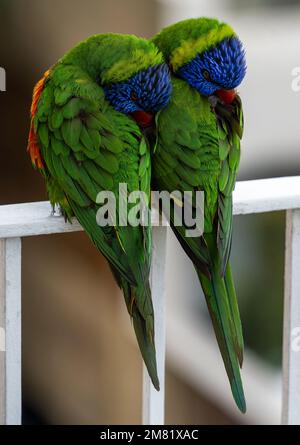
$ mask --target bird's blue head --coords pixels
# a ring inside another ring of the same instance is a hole
[[[217,95],[226,103],[231,103],[235,96],[234,90],[242,81],[246,73],[246,67],[245,52],[242,44],[238,37],[234,36],[224,39],[216,45],[197,55],[190,61],[179,68],[176,74],[180,77],[188,82],[190,86],[196,88],[199,93],[205,96]]]
[[[164,62],[140,71],[132,76],[127,80],[109,84],[104,87],[106,98],[117,111],[133,116],[141,127],[151,125],[154,115],[169,103],[172,90],[171,78],[168,66]]]

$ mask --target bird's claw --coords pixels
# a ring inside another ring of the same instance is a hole
[[[64,216],[64,214],[61,207],[57,204],[53,205],[52,204],[51,217],[60,217]]]

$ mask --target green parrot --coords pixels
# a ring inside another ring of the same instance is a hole
[[[157,140],[152,161],[153,177],[153,188],[159,191],[190,191],[193,195],[191,213],[195,213],[195,192],[204,191],[204,232],[192,237],[186,235],[186,227],[174,225],[175,210],[170,215],[170,222],[176,236],[195,266],[206,300],[235,401],[241,411],[246,412],[246,406],[240,372],[243,360],[243,339],[241,323],[233,279],[229,262],[232,236],[232,194],[235,184],[240,155],[240,141],[243,130],[243,117],[241,101],[235,90],[245,76],[246,69],[245,56],[241,42],[231,27],[214,19],[201,18],[186,20],[167,27],[154,37],[152,41],[162,52],[171,70],[173,90],[170,103],[159,115],[157,129]],[[175,208],[184,205],[176,199],[174,204]]]
[[[161,54],[152,42],[130,35],[104,34],[93,36],[80,43],[49,69],[35,87],[31,109],[31,126],[29,135],[28,150],[33,164],[44,176],[50,203],[59,205],[65,218],[69,220],[75,216],[95,246],[107,259],[118,284],[123,291],[127,308],[132,320],[141,353],[155,388],[159,391],[159,382],[157,374],[154,338],[154,318],[149,279],[151,256],[151,225],[126,226],[118,223],[118,205],[116,210],[117,216],[114,225],[98,226],[97,213],[100,207],[97,197],[100,191],[112,191],[118,203],[120,183],[126,184],[128,193],[135,191],[144,191],[149,202],[150,192],[151,160],[147,141],[143,135],[154,124],[154,115],[168,103],[171,91],[170,72]],[[133,207],[128,204],[128,212]]]

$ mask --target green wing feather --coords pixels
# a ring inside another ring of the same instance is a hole
[[[182,246],[195,265],[206,299],[208,307],[231,386],[233,395],[240,410],[244,412],[246,408],[240,372],[243,356],[243,339],[240,319],[230,266],[228,262],[232,233],[232,191],[234,187],[239,157],[239,135],[232,123],[232,116],[239,116],[239,123],[242,127],[241,110],[225,110],[226,118],[216,115],[207,99],[201,96],[185,82],[173,77],[173,94],[171,104],[160,113],[158,124],[158,139],[153,160],[153,176],[154,186],[160,190],[204,191],[205,195],[204,222],[204,233],[202,237],[185,237],[184,227],[174,227],[171,214],[171,222],[174,231]]]
[[[221,163],[221,172],[219,178],[218,220],[218,247],[222,261],[222,274],[224,277],[228,260],[230,253],[232,237],[232,193],[235,185],[238,166],[240,159],[240,141],[243,131],[243,117],[241,99],[237,96],[232,105],[224,106],[218,102],[215,108],[215,112],[218,117],[217,121],[219,141],[219,152]]]
[[[49,197],[53,205],[58,203],[69,220],[74,214],[98,250],[107,258],[118,283],[123,290],[128,311],[131,316],[141,352],[155,387],[159,389],[156,365],[154,338],[154,318],[149,280],[151,253],[151,227],[111,226],[102,227],[98,226],[96,219],[98,209],[97,196],[100,191],[107,190],[114,192],[117,199],[119,195],[119,183],[127,183],[128,191],[143,190],[150,199],[150,152],[139,129],[133,120],[114,110],[105,100],[103,89],[80,68],[70,64],[58,63],[53,69],[48,77],[39,101],[34,121],[34,127],[37,134],[42,155],[46,165],[45,172]]]

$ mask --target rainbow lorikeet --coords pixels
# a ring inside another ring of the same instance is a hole
[[[34,90],[31,112],[31,127],[29,137],[28,149],[33,165],[44,175],[50,202],[59,205],[68,221],[75,215],[96,247],[107,259],[118,284],[123,291],[128,311],[132,319],[140,350],[155,388],[159,390],[154,343],[154,318],[149,279],[151,252],[151,226],[124,226],[118,223],[101,227],[97,224],[97,196],[100,191],[112,191],[118,201],[120,183],[126,183],[128,192],[143,191],[149,200],[150,194],[150,152],[142,130],[154,122],[154,115],[168,103],[171,91],[169,68],[163,61],[163,57],[152,42],[129,35],[106,34],[94,36],[79,44],[47,71]]]
[[[241,101],[235,90],[244,78],[246,69],[245,56],[241,42],[231,27],[214,19],[202,18],[183,21],[165,28],[158,34],[152,40],[162,52],[172,72],[173,91],[170,104],[160,113],[158,121],[158,135],[152,167],[154,188],[160,190],[189,192],[204,191],[204,232],[195,237],[186,236],[185,226],[174,226],[174,212],[170,216],[170,222],[177,237],[183,248],[194,264],[202,286],[235,401],[241,411],[245,413],[246,407],[240,372],[243,360],[243,339],[241,323],[233,280],[229,263],[232,235],[232,194],[235,184],[240,155],[240,141],[243,130],[243,117]]]

